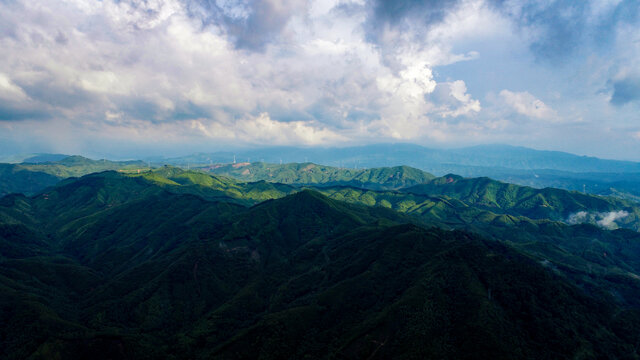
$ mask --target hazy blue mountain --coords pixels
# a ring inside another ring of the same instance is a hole
[[[32,163],[53,162],[61,160],[69,156],[70,155],[60,154],[36,153],[34,154],[19,154],[7,156],[0,156],[0,163]]]
[[[311,148],[279,147],[230,152],[202,153],[184,157],[167,159],[157,158],[153,161],[184,166],[207,166],[232,163],[257,162],[275,163],[308,162],[341,168],[358,169],[406,165],[440,176],[451,173],[467,177],[479,177],[484,176],[503,181],[540,188],[553,187],[605,195],[612,195],[635,200],[640,199],[640,188],[638,179],[640,172],[640,163],[627,161],[608,160],[554,151],[544,151],[505,145],[487,145],[456,149],[434,149],[412,144],[380,144],[364,146],[339,148]]]
[[[640,163],[636,162],[600,159],[595,157],[574,155],[566,152],[537,150],[522,147],[503,145],[483,145],[450,150],[453,161],[447,161],[453,164],[478,166],[501,167],[515,169],[545,169],[578,172],[607,172],[611,173],[626,172],[638,172],[640,168]]]
[[[443,176],[442,170],[449,166],[497,167],[522,170],[543,169],[576,172],[606,172],[610,173],[631,172],[640,172],[640,163],[627,161],[607,160],[555,151],[545,151],[506,145],[486,145],[455,149],[435,149],[412,144],[399,143],[401,144],[383,144],[338,148],[313,148],[279,147],[229,152],[202,153],[178,158],[160,159],[173,164],[188,164],[231,163],[235,155],[237,162],[264,162],[273,163],[310,162],[332,166],[353,167],[381,167],[403,165],[414,167]]]

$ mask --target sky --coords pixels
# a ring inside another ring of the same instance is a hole
[[[438,148],[500,143],[604,157],[640,161],[640,2],[633,0],[570,1],[474,0],[369,0],[145,0],[0,0],[0,153],[51,152],[99,156],[174,155],[234,148],[285,145],[330,147],[377,143],[406,142]]]

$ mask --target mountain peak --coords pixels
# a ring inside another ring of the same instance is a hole
[[[283,209],[293,209],[305,212],[304,211],[305,208],[309,209],[318,207],[318,205],[329,207],[331,207],[332,200],[318,192],[310,189],[302,189],[302,190],[282,198],[272,200],[256,205],[256,207],[267,206],[274,206],[283,207]]]
[[[95,160],[92,160],[88,158],[78,155],[72,155],[58,161],[55,162],[62,165],[73,166],[75,166],[83,164],[87,164],[95,162]]]
[[[455,174],[450,173],[438,178],[437,178],[432,181],[436,184],[444,184],[455,183],[459,181],[464,179],[463,177]]]

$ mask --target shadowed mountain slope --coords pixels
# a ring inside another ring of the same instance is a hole
[[[147,164],[140,161],[128,161],[116,162],[105,160],[93,160],[85,158],[81,156],[51,156],[47,157],[43,155],[34,158],[26,159],[34,161],[17,164],[0,164],[0,196],[12,193],[22,193],[27,195],[31,195],[39,192],[47,187],[52,186],[63,179],[81,176],[96,172],[111,170],[119,170],[136,171],[139,169],[147,169]],[[54,161],[39,161],[52,159]]]
[[[132,178],[114,173],[103,173],[67,181],[43,195],[30,198],[17,196],[1,199],[0,214],[15,221],[0,230],[0,240],[14,246],[0,258],[0,318],[5,325],[0,330],[1,356],[8,359],[89,357],[99,359],[152,358],[351,358],[362,359],[405,358],[637,358],[634,344],[640,333],[634,318],[637,310],[620,306],[601,293],[582,289],[580,284],[514,248],[464,231],[448,231],[419,226],[419,221],[385,208],[344,203],[308,190],[248,207],[238,205],[236,199],[211,201],[191,194],[174,193],[141,177]],[[615,233],[621,241],[630,241],[624,233]],[[606,231],[592,227],[597,235]]]

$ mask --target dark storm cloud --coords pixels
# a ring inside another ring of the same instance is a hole
[[[257,0],[253,1],[239,0],[230,0],[219,2],[208,0],[195,0],[186,3],[192,16],[200,18],[205,25],[213,23],[224,27],[233,40],[236,47],[256,51],[262,51],[266,45],[278,39],[292,16],[299,13],[306,8],[306,0]]]
[[[585,1],[578,1],[564,0],[562,1],[557,1],[546,7],[541,7],[536,3],[530,3],[523,6],[519,17],[517,20],[519,24],[526,26],[531,26],[541,31],[541,35],[531,43],[530,47],[534,54],[539,58],[554,61],[560,60],[566,56],[574,52],[579,45],[583,42],[583,37],[586,29],[585,16],[589,9],[589,3]]]
[[[149,99],[133,98],[125,96],[113,97],[113,102],[116,104],[118,109],[130,118],[137,119],[144,119],[155,124],[166,122],[188,120],[203,118],[208,118],[212,116],[211,111],[188,101],[176,102],[174,109],[166,109]]]
[[[592,31],[593,38],[598,45],[608,45],[614,37],[616,28],[619,24],[637,24],[640,20],[640,2],[636,0],[624,0],[617,5],[610,13],[610,14],[599,22]]]
[[[640,20],[640,2],[636,0],[624,0],[609,8],[599,2],[562,0],[545,3],[534,1],[524,1],[519,4],[502,0],[487,0],[488,6],[512,19],[516,27],[522,31],[529,32],[534,35],[529,45],[530,49],[537,59],[554,63],[565,61],[585,47],[589,48],[593,46],[604,48],[610,45],[619,24],[634,24]],[[430,26],[440,23],[448,13],[456,10],[462,3],[458,0],[371,0],[369,4],[369,14],[366,26],[369,42],[381,44],[383,31],[387,28],[403,29],[407,27],[422,28],[426,31]],[[598,6],[603,6],[602,13],[597,14]]]
[[[460,0],[372,0],[369,5],[370,9],[366,25],[369,41],[376,43],[380,42],[382,33],[386,27],[400,27],[412,24],[427,28],[431,25],[441,22],[444,19],[448,12],[454,10],[460,2]]]
[[[256,1],[253,6],[253,10],[246,20],[239,23],[234,23],[231,28],[237,39],[236,45],[241,48],[255,49],[262,49],[266,43],[273,41],[279,35],[286,25],[291,17],[301,6],[303,2],[296,0],[290,1],[283,1],[283,4],[276,5],[277,1]]]
[[[17,107],[12,104],[0,101],[0,122],[4,121],[8,121],[12,122],[28,120],[42,120],[47,119],[52,117],[52,114],[48,111],[31,108],[23,108]]]
[[[594,47],[601,51],[612,45],[618,25],[623,24],[637,23],[639,19],[640,2],[636,0],[624,0],[612,7],[607,7],[605,3],[594,1],[559,0],[544,4],[537,2],[525,2],[519,7],[508,6],[502,1],[491,1],[492,6],[514,20],[515,24],[521,29],[532,31],[535,35],[530,44],[530,49],[538,60],[548,61],[555,64],[562,62],[579,53],[581,49],[590,49]]]
[[[60,31],[59,30],[55,38],[56,43],[60,45],[66,45],[68,42],[69,41],[67,36],[63,33]]]
[[[45,79],[32,84],[21,85],[27,95],[38,103],[47,104],[53,107],[71,109],[83,106],[90,103],[94,103],[98,98],[98,96],[75,86],[67,86],[63,84],[58,84],[54,83],[54,79]]]
[[[202,118],[208,118],[212,116],[211,112],[208,110],[189,101],[184,103],[177,106],[173,113],[170,117],[178,121],[182,120],[186,120]]]
[[[613,105],[621,106],[626,104],[640,100],[640,77],[629,77],[624,79],[613,82],[613,94],[610,101]]]
[[[460,0],[373,0],[371,5],[373,12],[375,24],[388,23],[393,25],[398,23],[405,18],[411,18],[423,21],[424,26],[432,23],[441,21],[450,9],[456,6]]]

